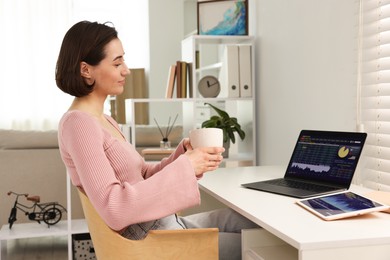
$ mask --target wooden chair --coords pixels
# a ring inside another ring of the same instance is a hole
[[[108,227],[96,211],[85,194],[79,190],[79,194],[91,237],[97,259],[100,260],[109,260],[114,259],[119,260],[124,259],[128,260],[143,259],[170,259],[218,259],[218,228],[177,230],[152,230],[144,240],[133,240],[127,239]]]

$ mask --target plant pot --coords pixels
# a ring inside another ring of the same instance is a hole
[[[230,141],[226,141],[228,142],[223,142],[223,146],[225,149],[225,150],[222,154],[223,158],[228,158],[229,156]]]

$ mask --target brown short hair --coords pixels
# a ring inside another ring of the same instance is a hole
[[[87,84],[81,75],[80,68],[81,61],[83,61],[93,66],[98,65],[105,57],[104,47],[112,40],[118,38],[118,35],[116,29],[107,25],[107,23],[101,24],[96,22],[82,21],[72,26],[65,35],[61,47],[57,61],[56,67],[55,78],[57,86],[64,92],[76,97],[80,97],[85,96],[92,92],[94,84],[90,85]]]

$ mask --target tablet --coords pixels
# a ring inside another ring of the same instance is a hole
[[[325,220],[333,220],[351,217],[364,214],[371,213],[371,212],[388,210],[390,207],[388,206],[368,198],[350,191],[344,191],[344,192],[327,195],[318,196],[306,199],[298,200],[296,203],[312,213]]]

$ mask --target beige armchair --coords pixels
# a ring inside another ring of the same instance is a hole
[[[114,259],[118,260],[139,259],[165,259],[169,260],[176,259],[206,259],[210,260],[214,259],[218,259],[218,228],[198,229],[176,230],[152,230],[144,240],[130,240],[123,237],[108,227],[98,214],[87,197],[83,192],[79,191],[81,202],[88,225],[89,230],[97,259],[102,260],[106,260]]]

